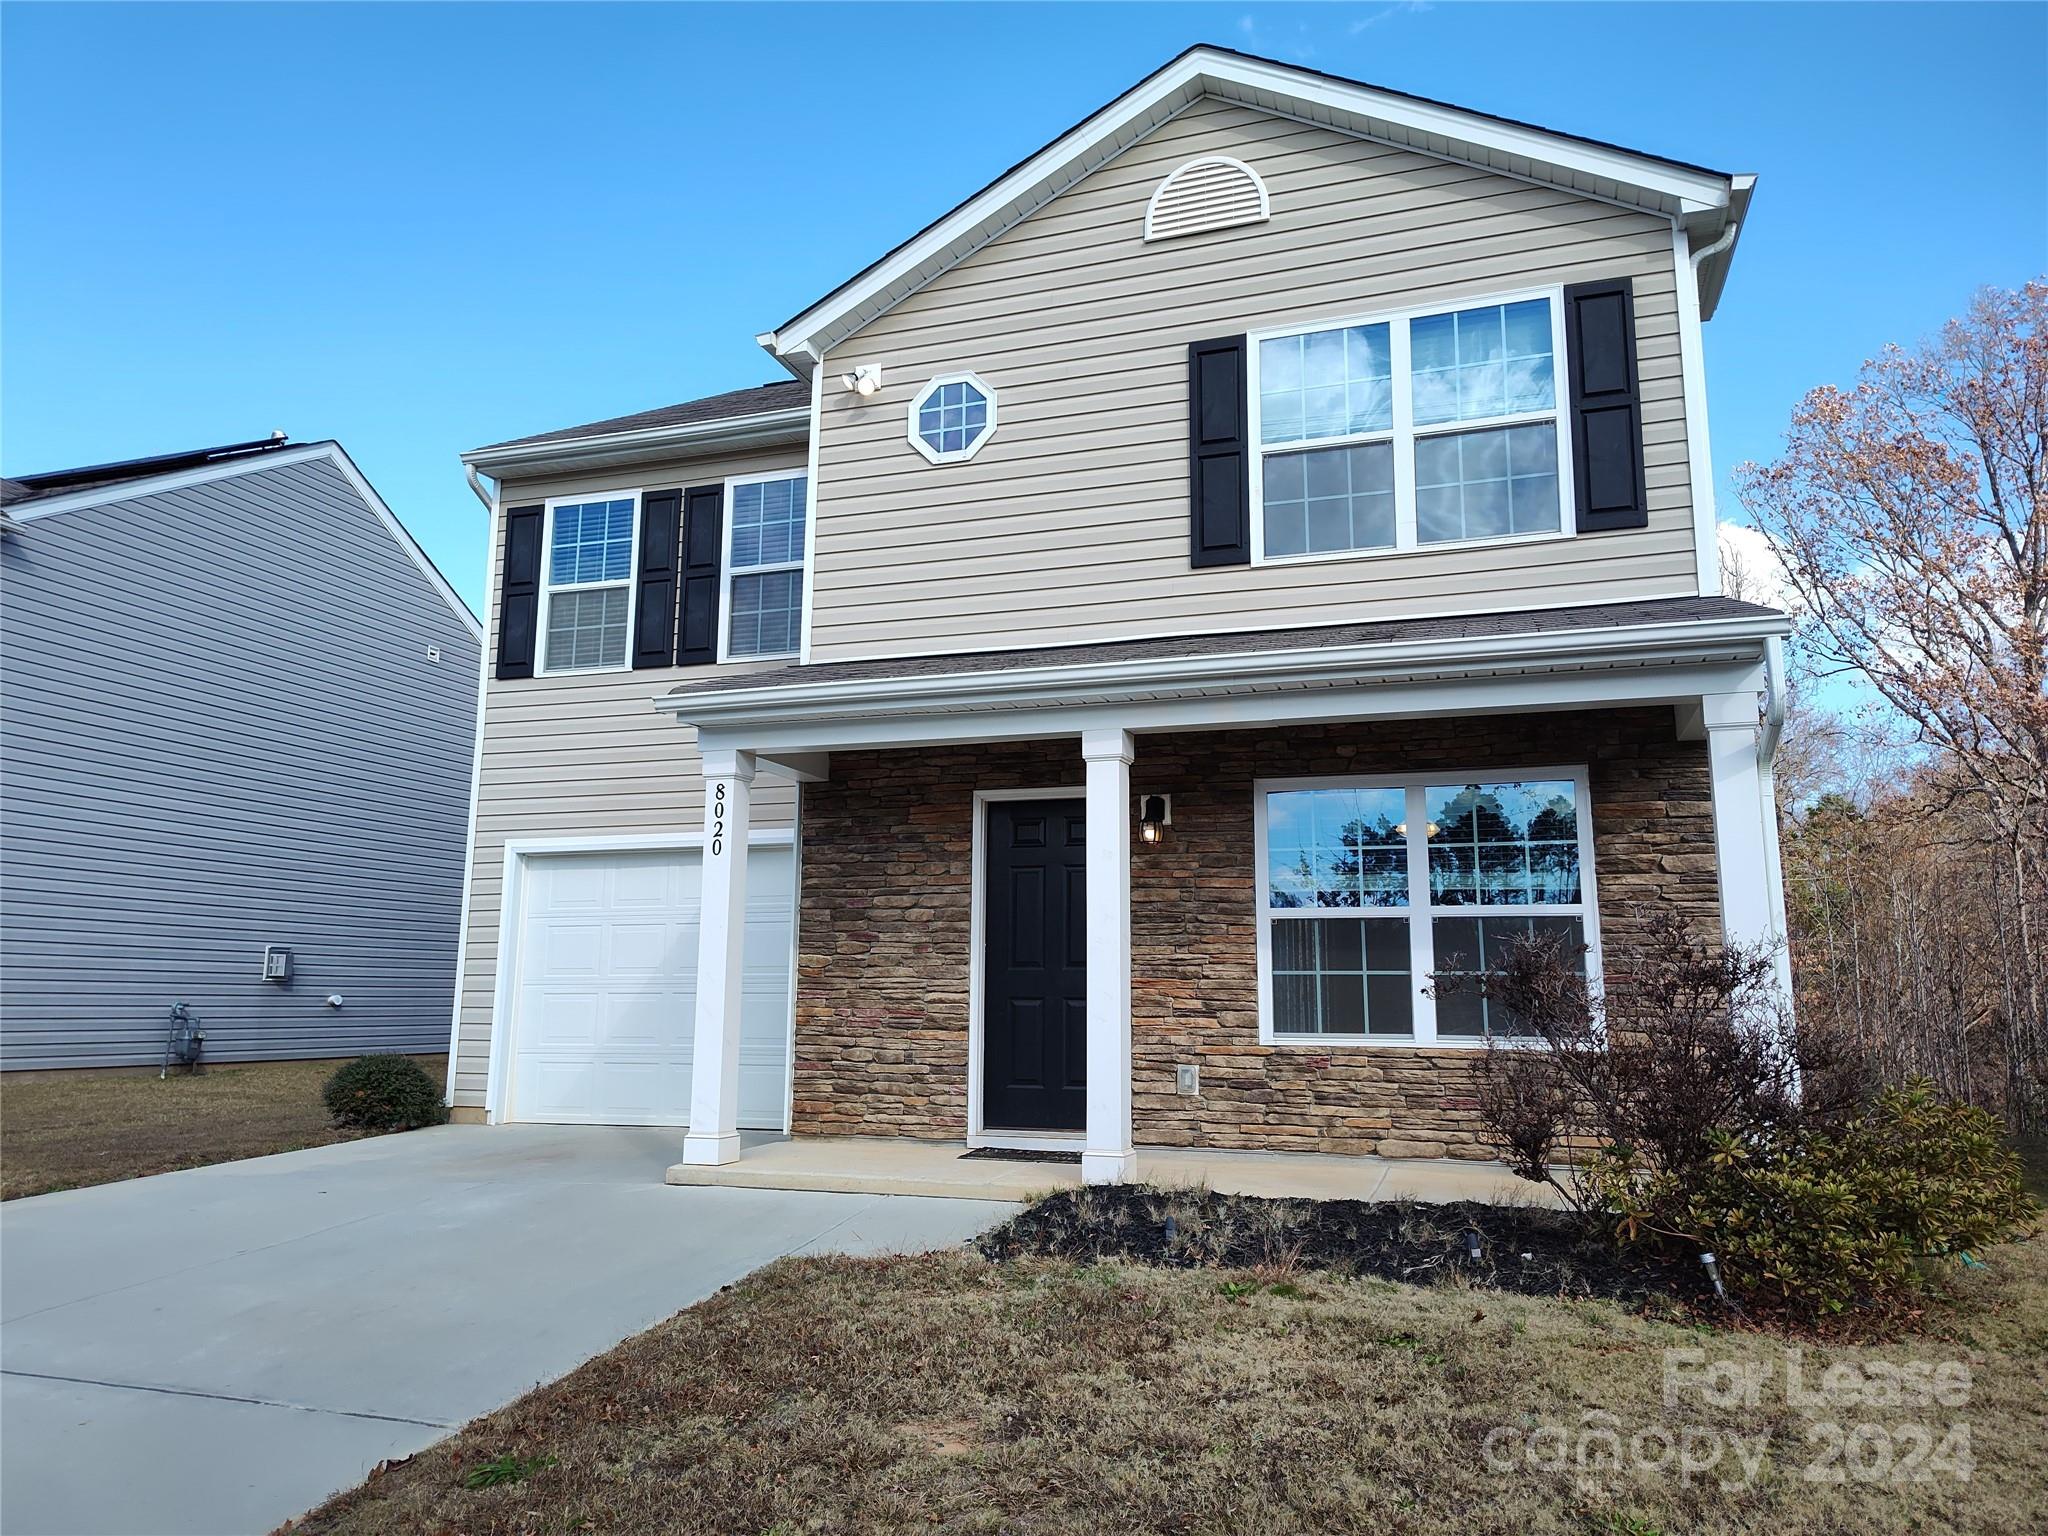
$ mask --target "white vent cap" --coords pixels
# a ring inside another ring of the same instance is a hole
[[[1186,163],[1167,176],[1154,191],[1146,210],[1144,236],[1147,241],[1167,239],[1269,220],[1270,202],[1264,181],[1246,163],[1227,156],[1205,156]]]

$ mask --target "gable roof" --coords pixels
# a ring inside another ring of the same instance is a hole
[[[1118,97],[758,341],[800,377],[808,377],[818,356],[1043,206],[1204,95],[1226,100],[1670,217],[1682,222],[1697,251],[1714,250],[1699,263],[1701,318],[1712,316],[1755,177],[1727,173],[1210,45],[1196,45]]]
[[[481,641],[484,631],[479,619],[363,475],[337,440],[292,445],[281,436],[263,441],[111,463],[82,469],[12,477],[11,483],[29,488],[31,498],[6,505],[10,535],[42,518],[274,468],[321,460],[331,462],[452,610]]]

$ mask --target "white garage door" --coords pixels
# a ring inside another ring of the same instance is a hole
[[[529,857],[525,869],[512,1054],[511,1117],[518,1121],[687,1126],[689,1115],[701,867],[695,850]],[[739,1125],[780,1130],[784,1118],[792,964],[793,856],[788,848],[757,848],[750,854],[742,1006]]]

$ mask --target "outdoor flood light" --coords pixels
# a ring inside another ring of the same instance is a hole
[[[843,387],[864,397],[875,395],[882,383],[882,370],[878,364],[862,364],[841,376]]]
[[[1139,831],[1141,842],[1155,846],[1163,840],[1164,828],[1171,822],[1169,797],[1160,795],[1148,795],[1141,798]]]

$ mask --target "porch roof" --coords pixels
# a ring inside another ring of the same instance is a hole
[[[1558,708],[1596,702],[1696,700],[1703,693],[1745,688],[1790,623],[1775,609],[1723,597],[1690,597],[1491,614],[1115,642],[1095,645],[813,664],[707,678],[652,699],[656,708],[698,728],[701,746],[767,751],[829,751],[849,747],[1069,734],[1099,726],[1145,731],[1191,726],[1481,710]]]

